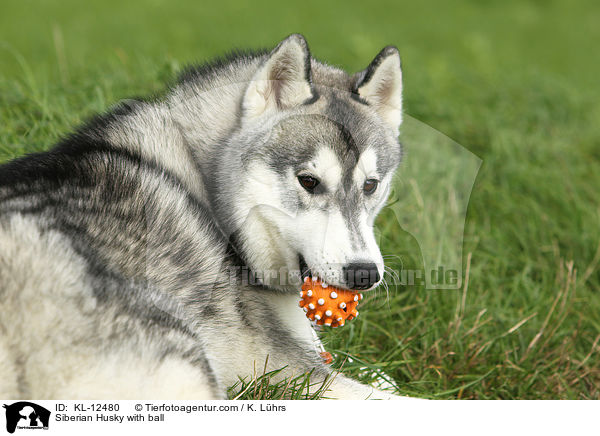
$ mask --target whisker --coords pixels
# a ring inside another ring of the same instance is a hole
[[[384,290],[385,288],[386,296],[386,301],[388,304],[389,307],[389,289],[388,276],[390,275],[387,269],[387,268],[384,267],[384,273],[382,283]]]
[[[394,283],[393,284],[397,286],[398,285],[400,281],[400,277],[398,272],[390,267],[384,265],[384,277],[386,272],[387,272],[389,276],[391,276],[394,281]]]
[[[389,285],[385,279],[384,282],[386,294],[386,301],[388,304],[388,308],[389,306],[390,299],[389,294]]]
[[[398,255],[392,254],[386,254],[388,255],[383,255],[381,256],[385,259],[396,259],[402,262],[402,258]]]

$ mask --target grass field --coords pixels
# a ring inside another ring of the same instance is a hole
[[[383,45],[397,44],[404,64],[405,108],[407,115],[448,136],[483,160],[468,203],[463,247],[465,282],[461,290],[431,291],[420,285],[390,286],[389,297],[370,298],[362,304],[361,316],[342,329],[323,334],[327,348],[336,354],[338,366],[347,356],[343,371],[360,378],[368,378],[360,368],[383,369],[397,384],[401,394],[430,398],[521,399],[600,397],[600,102],[598,45],[600,41],[600,8],[596,2],[521,1],[443,2],[363,2],[354,0],[336,4],[306,0],[299,9],[287,3],[223,1],[210,5],[197,2],[45,1],[3,1],[0,17],[0,161],[46,148],[90,115],[123,98],[160,92],[181,66],[239,47],[272,46],[290,32],[304,33],[315,56],[352,71],[364,68]],[[423,269],[418,240],[398,227],[398,209],[390,205],[377,220],[384,253],[390,256],[389,267],[398,268],[398,255],[406,269]],[[277,390],[245,388],[242,398],[277,396]],[[399,186],[395,193],[401,203],[415,193]],[[410,167],[411,148],[419,144],[411,140],[405,166]]]

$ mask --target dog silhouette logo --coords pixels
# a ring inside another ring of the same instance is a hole
[[[9,433],[14,433],[16,429],[48,429],[50,416],[51,412],[45,408],[34,403],[22,401],[7,405],[2,405],[6,410],[6,428]]]

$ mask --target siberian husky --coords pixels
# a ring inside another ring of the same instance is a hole
[[[382,280],[384,264],[373,233],[373,220],[385,202],[394,172],[401,160],[401,147],[397,138],[402,118],[400,57],[396,47],[385,47],[364,70],[353,75],[313,59],[303,36],[291,35],[270,51],[239,52],[186,71],[163,99],[149,101],[128,101],[93,119],[47,152],[30,155],[0,166],[0,397],[46,399],[115,398],[226,399],[228,388],[267,363],[267,370],[281,369],[280,378],[311,372],[312,381],[329,380],[324,397],[344,399],[396,398],[393,393],[377,390],[334,372],[321,358],[311,323],[297,303],[301,279],[310,275],[338,288],[371,292]]]

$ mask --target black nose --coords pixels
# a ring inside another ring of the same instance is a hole
[[[380,276],[377,267],[375,263],[362,263],[351,263],[344,267],[343,268],[344,277],[348,288],[357,290],[368,289],[380,280]]]

